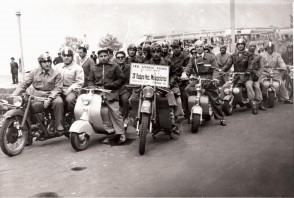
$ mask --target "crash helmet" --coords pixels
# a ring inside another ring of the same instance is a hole
[[[181,47],[182,43],[180,40],[174,40],[171,45],[172,48],[177,47]]]
[[[73,50],[69,47],[64,47],[61,52],[62,54],[62,56],[69,55],[73,56],[74,54]]]
[[[160,51],[162,51],[162,49],[161,45],[157,43],[153,43],[150,48],[151,52]]]
[[[145,44],[143,47],[143,51],[150,51],[150,45],[149,44]]]
[[[139,50],[143,50],[143,47],[140,45],[138,45],[137,49]]]
[[[266,50],[271,49],[273,52],[275,47],[275,46],[273,42],[272,43],[271,41],[267,43],[265,48]]]
[[[244,44],[242,45],[246,46],[246,42],[245,39],[242,38],[238,39],[238,40],[236,44],[237,47],[239,44]]]
[[[127,48],[127,50],[134,49],[132,50],[137,51],[137,47],[133,44],[130,44]]]
[[[38,57],[38,61],[39,63],[47,61],[48,62],[52,62],[52,60],[50,56],[51,55],[46,54],[48,53],[44,53],[42,54]]]

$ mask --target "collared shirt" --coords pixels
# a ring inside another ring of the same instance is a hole
[[[261,56],[263,57],[262,61],[262,65],[265,67],[276,68],[281,68],[286,70],[286,65],[283,60],[280,54],[275,52],[274,52],[271,54],[270,54],[267,52],[266,52]]]
[[[82,60],[79,56],[80,62],[81,67],[88,59],[90,57],[85,56]]]
[[[13,94],[18,95],[23,92],[32,84],[33,88],[38,91],[50,92],[48,97],[55,98],[57,94],[61,93],[62,89],[62,83],[61,74],[56,70],[52,68],[46,73],[41,67],[32,70],[29,74],[24,82],[17,87]]]
[[[73,90],[77,88],[82,88],[84,83],[84,72],[82,67],[73,62],[69,65],[65,65],[64,63],[57,64],[56,66],[56,70],[61,73],[62,80],[63,84],[63,89],[68,89]]]

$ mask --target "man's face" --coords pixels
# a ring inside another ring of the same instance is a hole
[[[124,55],[120,53],[116,55],[117,62],[120,64],[123,64],[125,61],[126,60]]]
[[[249,52],[254,53],[256,48],[256,46],[254,45],[250,45],[249,48]]]
[[[128,54],[130,57],[134,57],[136,55],[136,51],[134,49],[130,49],[128,50]]]
[[[40,64],[42,68],[46,71],[48,71],[52,68],[51,67],[52,62],[50,61],[41,61]]]
[[[152,52],[152,58],[157,61],[158,60],[160,60],[161,56],[161,51],[160,50],[156,50]]]
[[[63,57],[63,61],[65,65],[70,65],[73,61],[73,55],[65,54],[61,57]]]
[[[238,43],[237,48],[239,51],[243,51],[245,48],[245,44],[239,44]]]
[[[273,53],[273,49],[272,48],[268,48],[267,51],[270,55],[271,54]]]
[[[11,59],[11,62],[14,62],[14,59]]]
[[[87,53],[82,51],[84,50],[82,49],[78,49],[78,53],[81,59],[82,57],[82,59],[85,58]]]
[[[180,46],[173,46],[172,49],[174,55],[179,55],[181,52]]]
[[[194,58],[195,57],[197,53],[195,49],[194,48],[191,52],[191,54]]]
[[[196,51],[198,54],[202,54],[204,51],[204,46],[202,45],[196,45],[195,47]]]
[[[167,46],[163,45],[165,46],[162,46],[162,50],[165,54],[168,50]]]
[[[143,53],[144,52],[140,49],[138,49],[138,53],[141,57]]]
[[[103,64],[105,64],[107,61],[108,63],[109,57],[108,53],[104,52],[101,52],[98,56],[99,62]]]
[[[226,48],[220,48],[220,50],[221,54],[225,54],[226,52]]]

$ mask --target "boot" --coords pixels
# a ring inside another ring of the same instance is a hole
[[[264,106],[262,100],[259,104],[259,109],[262,110],[266,111],[266,108]]]

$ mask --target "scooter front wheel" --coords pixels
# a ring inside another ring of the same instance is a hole
[[[14,156],[20,154],[23,150],[27,142],[29,130],[28,124],[26,121],[23,129],[19,129],[19,127],[22,121],[23,117],[19,116],[14,116],[5,120],[4,120],[0,129],[0,143],[2,151],[8,156]]]
[[[72,147],[77,151],[81,151],[85,150],[88,146],[90,141],[90,136],[88,134],[84,133],[80,134],[81,133],[71,133],[70,138]]]
[[[275,97],[275,93],[273,91],[269,91],[271,92],[268,92],[268,104],[269,108],[273,108],[274,106]]]
[[[232,115],[233,111],[233,107],[230,103],[230,101],[224,101],[223,108],[222,106],[223,112],[224,112],[226,116],[228,116]]]
[[[197,133],[198,131],[198,129],[200,125],[200,114],[193,114],[192,118],[192,122],[191,131],[193,133]]]

